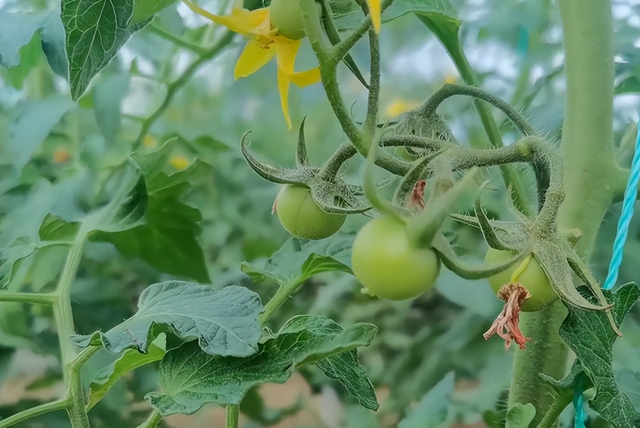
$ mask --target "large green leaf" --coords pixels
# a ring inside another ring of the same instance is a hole
[[[560,329],[560,335],[568,343],[579,359],[581,368],[596,389],[596,395],[590,402],[590,406],[606,420],[615,426],[624,427],[633,427],[640,426],[640,415],[636,412],[630,399],[618,388],[612,368],[612,349],[617,336],[612,330],[606,315],[600,311],[591,311],[568,305],[569,313]],[[615,292],[605,292],[606,299],[614,304],[613,315],[617,324],[621,325],[625,317],[640,296],[640,288],[634,284],[626,284]],[[580,290],[585,293],[585,297],[590,298],[585,289]],[[577,375],[572,371],[573,376]]]
[[[206,354],[194,343],[187,344],[176,350],[169,352],[161,362],[159,377],[160,391],[151,393],[146,397],[157,410],[164,416],[177,413],[190,414],[195,412],[207,403],[216,403],[222,405],[239,404],[250,387],[264,383],[283,383],[290,377],[297,366],[307,363],[311,363],[352,350],[360,346],[367,346],[375,335],[376,327],[370,324],[357,324],[338,332],[333,321],[321,317],[302,316],[292,318],[274,337],[261,344],[257,353],[248,358],[216,357]]]
[[[132,34],[141,29],[147,24],[149,20],[130,25],[134,10],[134,0],[62,0],[62,20],[66,34],[66,47],[69,70],[69,78],[72,99],[77,100],[85,91],[93,77],[107,65]]]
[[[336,271],[351,272],[350,265],[351,249],[354,238],[353,234],[338,233],[327,239],[310,241],[291,238],[261,266],[255,266],[243,261],[241,268],[254,282],[260,282],[271,279],[281,285],[293,283],[301,283],[312,276],[327,271]]]
[[[118,353],[126,349],[132,348],[142,352],[147,352],[150,343],[162,332],[187,340],[198,339],[199,346],[209,355],[240,356],[248,356],[256,351],[261,332],[258,316],[263,310],[259,295],[243,287],[231,286],[218,290],[208,286],[180,281],[168,281],[150,286],[140,295],[137,313],[106,333],[99,332],[85,336],[75,336],[71,339],[79,346],[85,347],[91,344],[100,344],[109,352]]]
[[[97,372],[90,384],[89,391],[89,399],[87,403],[87,409],[93,408],[113,386],[118,380],[131,371],[142,366],[161,360],[166,353],[166,335],[160,334],[150,345],[147,353],[141,353],[133,349],[126,350],[121,357],[111,364]]]
[[[449,413],[450,401],[454,388],[454,373],[450,372],[442,380],[423,396],[418,404],[408,412],[407,416],[399,423],[398,428],[434,428],[441,427],[446,420]]]
[[[200,221],[202,216],[199,210],[183,203],[181,199],[191,186],[190,180],[206,166],[198,161],[186,170],[168,174],[165,170],[169,164],[169,160],[173,147],[168,143],[157,151],[147,154],[134,153],[132,159],[142,172],[148,196],[144,223],[132,228],[91,234],[91,240],[113,243],[122,254],[129,258],[137,257],[145,261],[160,271],[193,279],[204,283],[209,282],[209,275],[206,266],[202,249],[196,238],[200,233]]]

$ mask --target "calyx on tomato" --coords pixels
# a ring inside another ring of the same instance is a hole
[[[392,300],[402,300],[416,297],[428,290],[433,286],[440,272],[440,261],[436,252],[428,248],[418,248],[412,243],[406,226],[403,222],[389,216],[382,216],[370,221],[358,232],[352,248],[352,268],[356,277],[370,294]]]

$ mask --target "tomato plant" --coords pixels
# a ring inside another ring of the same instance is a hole
[[[553,289],[545,272],[535,258],[531,257],[525,260],[526,264],[517,275],[513,275],[521,266],[514,266],[496,275],[489,278],[489,283],[496,294],[502,286],[511,282],[516,282],[520,283],[527,289],[531,296],[525,300],[521,306],[521,309],[526,312],[531,312],[540,310],[546,307],[558,298]],[[504,261],[513,256],[513,252],[497,250],[490,248],[485,258],[486,262],[492,263]]]
[[[440,271],[440,262],[437,255],[433,250],[417,248],[411,243],[408,233],[404,224],[394,219],[387,217],[380,217],[371,221],[360,230],[353,244],[352,266],[355,276],[368,290],[372,294],[386,299],[399,300],[417,297],[432,287]]]
[[[603,0],[518,1],[400,0],[6,0],[0,2],[0,428],[42,426],[49,428],[246,426],[496,428],[640,427],[640,372],[637,311],[638,217],[632,218],[636,170],[630,167],[636,142],[636,107],[629,96],[638,93],[637,17],[640,7],[630,2]]]
[[[274,208],[281,223],[286,230],[294,236],[304,239],[321,239],[326,238],[336,233],[344,223],[346,219],[346,215],[334,214],[323,212],[314,201],[308,188],[302,186],[286,185],[281,188],[275,201]]]

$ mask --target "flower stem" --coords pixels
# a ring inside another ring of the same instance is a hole
[[[156,428],[162,420],[162,416],[158,411],[154,409],[150,414],[148,418],[143,423],[138,426],[138,428]]]
[[[239,416],[239,406],[234,404],[226,406],[226,428],[238,428]]]
[[[11,416],[5,419],[0,420],[0,428],[7,428],[35,417],[43,415],[48,413],[65,409],[69,405],[69,401],[65,399],[66,400],[58,400],[33,407]]]
[[[12,302],[29,303],[47,305],[52,305],[56,301],[55,295],[48,293],[37,293],[15,292],[11,292],[0,290],[0,302]]]

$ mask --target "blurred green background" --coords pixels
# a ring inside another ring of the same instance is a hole
[[[0,1],[0,57],[15,47],[7,43],[6,31],[21,31],[20,66],[0,69],[0,277],[10,289],[36,291],[50,289],[64,261],[65,249],[54,247],[36,252],[17,265],[9,278],[4,250],[21,234],[36,231],[48,211],[68,220],[93,207],[95,195],[111,168],[127,159],[142,123],[165,99],[168,86],[197,58],[195,53],[170,41],[167,33],[198,46],[210,46],[221,31],[177,3],[165,10],[146,28],[133,36],[114,60],[99,75],[77,105],[69,103],[67,81],[58,75],[60,64],[47,62],[43,50],[62,27],[56,27],[59,2],[42,0]],[[374,322],[380,330],[372,345],[359,353],[378,391],[382,407],[377,414],[361,408],[339,385],[307,369],[283,386],[266,386],[260,390],[268,410],[262,409],[256,394],[243,405],[245,415],[262,414],[262,421],[242,419],[251,428],[276,421],[279,427],[392,427],[437,384],[429,399],[447,411],[442,427],[501,427],[512,355],[496,337],[486,342],[482,336],[501,307],[485,281],[467,282],[444,270],[434,290],[410,302],[389,302],[362,295],[354,278],[346,274],[324,274],[311,279],[270,322],[277,327],[294,314],[323,314],[346,326],[356,322]],[[185,169],[199,158],[204,165],[183,192],[183,201],[202,212],[200,242],[211,282],[216,287],[232,284],[245,285],[267,298],[276,290],[272,284],[252,284],[240,270],[241,261],[258,262],[267,258],[289,238],[270,209],[279,187],[254,175],[239,153],[239,138],[250,129],[251,153],[274,166],[293,166],[297,130],[286,130],[279,103],[273,62],[248,78],[233,81],[233,67],[244,43],[240,36],[216,58],[203,64],[178,92],[138,149],[144,153],[154,151],[176,135],[165,170],[170,173]],[[470,63],[480,75],[483,88],[512,102],[552,141],[559,141],[563,112],[562,35],[557,8],[550,0],[452,0],[463,22],[461,34]],[[63,391],[51,314],[41,307],[3,302],[0,306],[0,416],[4,417],[58,396]],[[386,120],[420,104],[444,82],[460,82],[456,70],[437,40],[416,17],[406,16],[384,26],[381,37],[382,65],[381,120]],[[73,291],[74,317],[79,334],[108,329],[135,313],[138,295],[149,284],[173,278],[138,259],[126,259],[110,243],[89,243]],[[637,46],[640,33],[640,5],[630,1],[614,1],[617,61],[615,139],[620,162],[630,163],[640,87]],[[306,115],[306,135],[311,162],[320,165],[345,139],[319,85],[290,91],[290,106],[295,128]],[[93,427],[134,427],[146,417],[149,407],[142,397],[155,388],[156,366],[146,366],[121,381],[90,414]],[[640,411],[640,308],[636,307],[623,326],[624,337],[615,344],[614,363],[619,382]],[[471,102],[456,97],[439,109],[460,143],[486,138]],[[600,280],[606,272],[620,207],[614,205],[605,220],[590,264]],[[447,226],[461,254],[480,261],[486,247],[479,232],[452,223]],[[633,222],[619,283],[637,280],[640,261],[640,215]],[[344,66],[340,72],[343,94],[356,120],[363,119],[367,92]],[[178,427],[222,426],[222,410],[210,407],[193,416],[168,418],[167,425]],[[497,170],[485,172],[495,190],[484,197],[490,215],[505,217],[505,192]],[[8,25],[12,13],[50,17],[40,33]],[[54,413],[17,426],[54,428],[70,426],[64,413]],[[360,182],[363,160],[352,159],[343,172],[347,182]],[[86,380],[115,357],[100,352],[86,368]],[[309,46],[304,44],[297,66],[302,70],[315,65]],[[361,69],[367,70],[367,45],[359,42],[353,54]],[[366,216],[350,216],[343,231],[355,231],[367,221]],[[200,1],[201,6],[216,12],[230,2]],[[512,142],[516,135],[504,125],[505,142]],[[563,415],[562,427],[570,427],[571,409]],[[450,400],[444,398],[449,382],[455,387]],[[522,176],[531,178],[531,172],[521,167]]]

